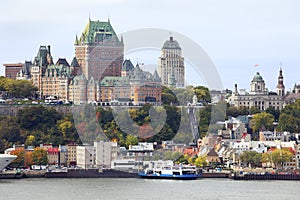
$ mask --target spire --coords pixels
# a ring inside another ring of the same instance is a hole
[[[76,33],[75,41],[75,45],[79,45],[79,42],[77,34]]]
[[[91,20],[90,15],[90,11],[89,14],[89,23]]]
[[[161,82],[161,79],[158,74],[157,70],[155,70],[153,74],[154,81],[159,82]]]
[[[280,67],[278,79],[277,90],[277,94],[280,96],[284,96],[285,92],[285,87],[283,81],[282,64],[280,64]]]

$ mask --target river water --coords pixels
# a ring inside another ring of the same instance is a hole
[[[151,200],[156,199],[165,200],[169,199],[174,200],[186,200],[190,199],[205,200],[262,200],[266,199],[275,200],[282,200],[287,199],[291,200],[300,198],[300,181],[237,181],[226,179],[203,179],[187,181],[169,180],[159,180],[129,179],[109,179],[103,178],[81,179],[48,179],[41,178],[37,179],[0,180],[0,200],[51,200],[56,199],[69,200],[109,200],[113,199],[120,200]]]

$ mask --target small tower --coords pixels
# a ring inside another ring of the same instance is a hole
[[[277,94],[280,96],[284,96],[285,94],[285,87],[283,83],[283,79],[282,70],[280,67],[278,79],[278,83],[276,89],[277,87]]]
[[[192,105],[197,105],[198,101],[198,99],[196,95],[196,93],[194,93],[192,100]]]

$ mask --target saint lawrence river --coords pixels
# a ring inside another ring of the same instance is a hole
[[[0,180],[0,199],[3,200],[49,200],[57,199],[68,200],[109,200],[114,199],[119,200],[123,199],[134,200],[151,200],[155,199],[166,200],[164,199],[181,200],[191,199],[204,200],[208,199],[217,200],[243,200],[247,199],[252,200],[270,199],[274,200],[295,199],[299,200],[300,194],[300,181],[237,181],[226,179],[203,179],[187,181],[169,180],[158,180],[128,179],[109,179],[103,178],[81,179],[50,179],[40,178],[38,179]]]

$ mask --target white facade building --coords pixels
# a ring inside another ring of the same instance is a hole
[[[256,107],[261,110],[265,110],[270,107],[272,107],[279,110],[283,108],[284,104],[284,94],[285,96],[283,81],[282,70],[280,69],[279,75],[278,79],[277,92],[269,92],[265,85],[265,82],[262,77],[258,71],[256,74],[253,78],[250,85],[250,92],[243,91],[239,92],[237,86],[237,84],[235,84],[235,89],[231,96],[228,98],[227,102],[231,105],[238,107],[245,107],[247,108]]]
[[[183,87],[184,87],[185,78],[184,80],[185,75],[184,58],[182,57],[182,53],[181,48],[176,40],[175,41],[171,35],[170,39],[165,42],[161,50],[161,57],[159,57],[158,66],[158,73],[162,80],[162,84],[166,86]]]
[[[94,146],[77,146],[76,149],[76,154],[77,166],[84,169],[95,168],[95,150]]]
[[[117,150],[118,146],[116,142],[107,142],[101,141],[99,142],[94,142],[95,154],[95,163],[98,169],[99,168],[111,168],[111,162],[117,158]]]

